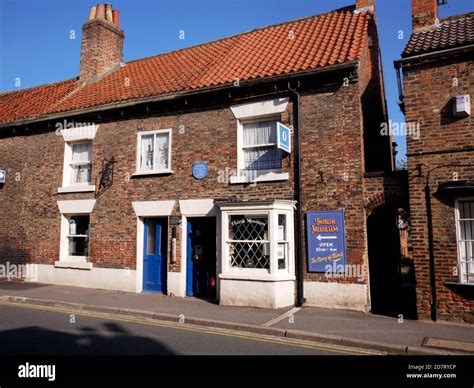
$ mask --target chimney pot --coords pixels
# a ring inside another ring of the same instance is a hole
[[[119,12],[118,10],[114,10],[112,11],[113,19],[113,24],[117,27],[119,27]]]
[[[96,6],[92,6],[90,10],[89,19],[89,21],[94,20],[96,16],[97,8]]]
[[[97,6],[97,10],[96,17],[98,19],[105,19],[105,9],[104,4],[100,4]]]
[[[112,23],[113,22],[112,15],[112,4],[110,3],[106,3],[105,6],[105,16],[106,20]]]

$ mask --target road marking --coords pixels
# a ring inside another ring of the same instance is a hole
[[[263,324],[263,326],[265,326],[269,327],[293,315],[297,312],[301,310],[301,308],[297,307],[294,308],[275,318]]]
[[[295,339],[286,339],[263,335],[253,334],[216,328],[200,327],[183,323],[161,321],[152,319],[148,320],[102,313],[90,312],[82,310],[69,310],[47,306],[31,305],[24,303],[17,303],[0,301],[0,305],[47,311],[84,316],[92,318],[100,318],[123,322],[175,329],[192,332],[210,334],[256,341],[295,347],[322,350],[343,353],[350,355],[381,355],[385,353],[381,352],[365,350],[338,345],[318,343]]]

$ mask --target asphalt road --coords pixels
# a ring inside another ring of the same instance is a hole
[[[339,348],[332,345],[311,343],[295,340],[192,326],[175,323],[142,321],[138,322],[122,317],[106,316],[89,312],[85,315],[64,311],[57,311],[42,307],[23,307],[7,305],[0,305],[0,355],[174,355],[336,355],[357,354],[357,350],[346,348]]]

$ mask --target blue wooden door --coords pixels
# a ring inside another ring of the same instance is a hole
[[[166,293],[167,273],[167,257],[166,253],[167,249],[166,237],[167,235],[166,220],[150,218],[151,219],[145,219],[144,226],[144,244],[143,277],[143,290],[151,292],[161,292]]]
[[[186,295],[193,296],[195,291],[194,280],[195,271],[194,266],[194,262],[192,257],[193,253],[192,238],[192,223],[188,219],[187,226],[187,250],[186,273]]]

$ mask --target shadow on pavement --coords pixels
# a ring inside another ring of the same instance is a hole
[[[85,326],[79,328],[80,334],[67,333],[34,326],[19,329],[7,330],[0,332],[0,355],[174,355],[172,351],[160,343],[149,338],[129,334],[127,330],[117,323],[106,323],[102,325],[106,329],[107,334],[97,332],[96,328]]]

